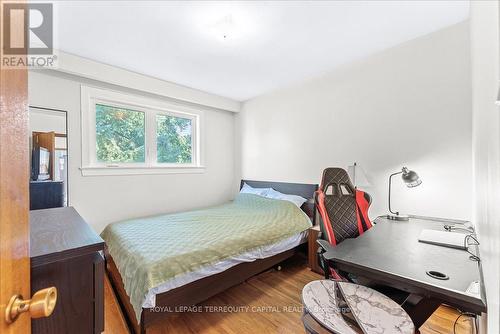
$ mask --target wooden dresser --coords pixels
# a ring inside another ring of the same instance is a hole
[[[104,260],[102,252],[104,248],[104,241],[98,236],[72,207],[49,209],[30,211],[30,227],[31,289],[32,293],[47,287],[56,286],[58,295],[56,306],[51,317],[32,320],[32,333],[101,333],[104,329]]]
[[[63,207],[64,205],[64,185],[63,181],[30,181],[30,210],[36,210],[41,209]]]

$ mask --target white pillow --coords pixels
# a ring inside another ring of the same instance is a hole
[[[277,191],[271,188],[267,193],[266,196],[268,198],[283,200],[289,201],[293,203],[299,208],[308,200],[300,196],[296,195],[285,194]]]
[[[260,196],[266,197],[268,192],[273,189],[271,188],[254,188],[245,183],[244,184],[241,190],[240,189],[240,193],[244,193],[253,194]]]

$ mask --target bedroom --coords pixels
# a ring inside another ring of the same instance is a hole
[[[0,328],[6,333],[91,332],[290,333],[339,331],[305,304],[314,282],[332,282],[346,303],[351,302],[333,276],[370,290],[402,312],[420,333],[498,333],[500,225],[498,208],[499,156],[499,2],[493,1],[282,1],[272,2],[78,1],[2,1],[2,113],[0,137],[1,222],[0,295],[5,320]],[[355,305],[349,305],[354,314],[341,313],[336,321],[348,324],[351,331],[366,329],[360,317],[367,314],[384,327],[378,308],[357,314]],[[461,237],[468,246],[458,249],[418,241],[430,228],[432,238]],[[345,222],[352,228],[345,236],[338,230]]]

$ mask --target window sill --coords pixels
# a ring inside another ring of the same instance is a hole
[[[205,166],[183,166],[177,167],[171,166],[129,167],[113,167],[90,166],[86,167],[80,167],[81,172],[83,176],[107,176],[130,175],[149,175],[172,174],[199,174],[205,172]]]

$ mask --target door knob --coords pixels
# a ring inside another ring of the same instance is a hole
[[[31,298],[32,299],[24,300],[21,295],[16,295],[12,296],[5,310],[5,320],[8,324],[14,322],[21,313],[29,312],[31,318],[36,318],[47,317],[51,315],[55,307],[57,299],[57,290],[54,286],[37,291]]]

